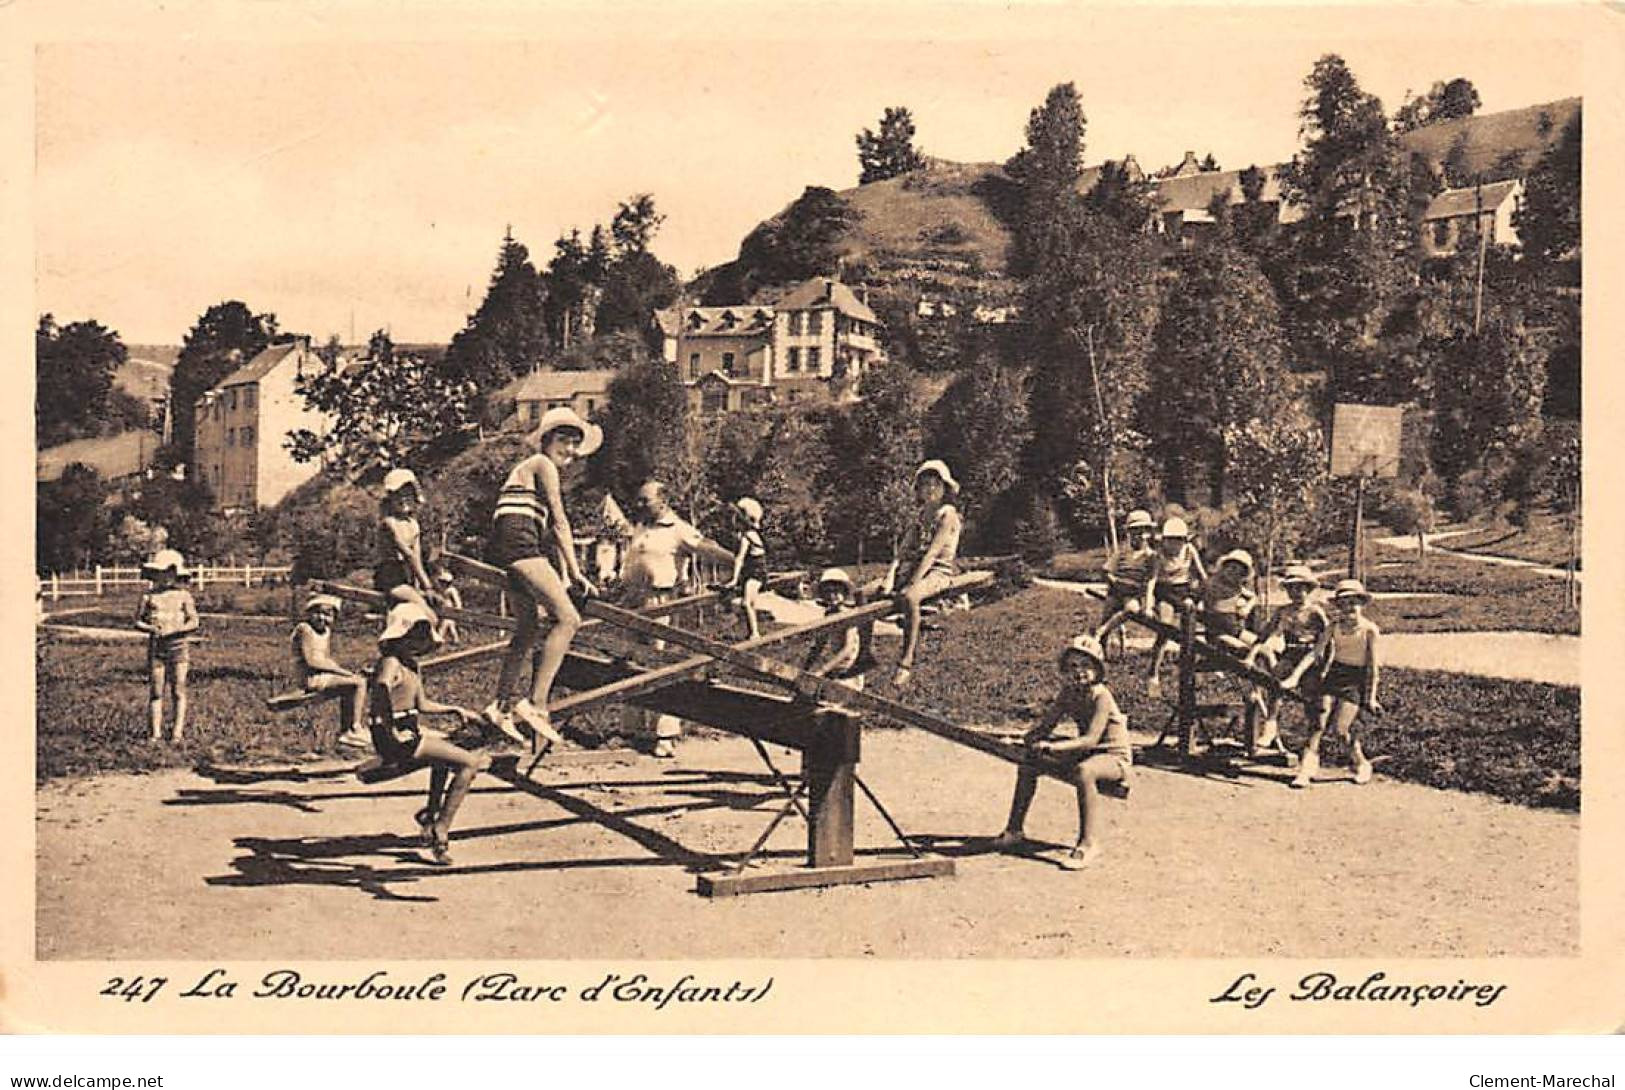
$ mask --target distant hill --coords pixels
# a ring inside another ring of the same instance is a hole
[[[148,400],[167,396],[178,348],[167,346],[129,346],[127,361],[114,372],[114,386],[136,397]]]
[[[990,305],[1008,301],[1015,288],[1007,273],[1011,234],[997,213],[1009,200],[1011,184],[1000,163],[957,163],[929,158],[925,167],[904,176],[850,188],[839,194],[861,217],[835,245],[851,280],[859,273],[881,296],[972,291]],[[1403,135],[1402,143],[1439,167],[1459,142],[1466,170],[1491,175],[1513,155],[1525,173],[1560,136],[1564,125],[1581,111],[1581,99],[1571,99],[1433,124]],[[733,266],[733,262],[705,271],[690,287],[701,296]],[[1093,187],[1101,167],[1087,167],[1079,184],[1083,192]]]

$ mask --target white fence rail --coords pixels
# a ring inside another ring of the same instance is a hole
[[[41,588],[44,595],[54,602],[64,597],[97,596],[126,587],[143,587],[146,583],[138,566],[98,566],[85,572],[55,573],[41,579]],[[278,578],[286,579],[291,573],[290,566],[243,566],[233,567],[202,565],[191,569],[193,585],[223,584],[250,587]]]

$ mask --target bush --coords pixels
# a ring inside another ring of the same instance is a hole
[[[1035,494],[1028,497],[1023,506],[1023,512],[1014,529],[1011,542],[1023,560],[1036,567],[1043,567],[1051,561],[1062,544],[1059,520],[1051,503],[1044,497]]]

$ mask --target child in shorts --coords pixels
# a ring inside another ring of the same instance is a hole
[[[1245,654],[1257,639],[1252,627],[1258,600],[1247,584],[1253,578],[1254,566],[1250,553],[1243,549],[1235,549],[1221,557],[1212,576],[1202,588],[1200,618],[1207,636],[1226,649],[1239,654]]]
[[[403,602],[391,607],[379,643],[381,657],[374,671],[370,689],[370,734],[379,758],[387,765],[428,764],[431,774],[426,805],[415,815],[422,839],[435,865],[450,865],[449,833],[457,812],[478,772],[489,767],[489,758],[466,751],[420,723],[426,715],[451,715],[472,726],[483,722],[479,713],[467,708],[432,701],[425,695],[418,658],[440,643],[435,617],[419,603]]]
[[[410,469],[396,468],[385,474],[378,539],[378,555],[374,573],[376,590],[387,595],[392,602],[415,602],[433,613],[443,602],[440,594],[427,574],[422,554],[421,529],[416,516],[422,497],[420,486],[414,473]],[[441,624],[437,615],[434,623]]]
[[[758,500],[748,496],[740,499],[734,505],[735,516],[739,524],[739,543],[730,580],[725,586],[741,590],[741,602],[747,623],[749,637],[756,640],[761,635],[758,614],[758,598],[767,580],[766,546],[761,531],[764,514],[763,507]]]
[[[1102,647],[1094,637],[1085,635],[1074,638],[1060,655],[1061,689],[1039,723],[1024,735],[1027,756],[1020,768],[1006,828],[991,843],[999,851],[1017,851],[1025,844],[1024,824],[1036,790],[1042,764],[1061,764],[1076,787],[1079,818],[1078,843],[1059,863],[1066,870],[1081,870],[1099,857],[1101,849],[1098,834],[1100,784],[1105,784],[1120,796],[1126,796],[1131,778],[1132,754],[1126,718],[1105,683],[1106,669]],[[1065,719],[1073,720],[1079,733],[1075,739],[1053,740],[1054,729]]]
[[[1127,617],[1143,608],[1142,595],[1151,572],[1151,567],[1156,554],[1151,542],[1154,524],[1149,511],[1138,509],[1128,513],[1125,528],[1127,547],[1109,558],[1106,567],[1108,589],[1101,620],[1095,631],[1096,638],[1104,642],[1111,633],[1124,623]]]
[[[1296,687],[1298,680],[1313,661],[1314,647],[1329,623],[1322,608],[1309,599],[1317,584],[1314,575],[1305,564],[1289,565],[1282,574],[1281,584],[1290,599],[1269,617],[1259,634],[1259,639],[1246,658],[1248,664],[1257,666],[1279,679],[1290,679],[1290,687]],[[1259,724],[1254,746],[1259,749],[1271,747],[1279,740],[1279,718],[1282,696],[1257,685],[1252,693]]]
[[[1317,686],[1320,703],[1318,719],[1301,756],[1298,773],[1291,785],[1296,788],[1308,788],[1319,769],[1319,745],[1329,725],[1348,743],[1355,784],[1369,783],[1373,767],[1365,754],[1355,727],[1361,712],[1382,713],[1377,694],[1379,678],[1378,638],[1381,629],[1361,612],[1372,598],[1359,579],[1340,580],[1332,596],[1333,618],[1316,641],[1313,659],[1321,664]],[[1284,684],[1295,686],[1306,666]]]
[[[1182,608],[1185,600],[1195,597],[1199,584],[1207,578],[1199,553],[1191,542],[1188,526],[1182,518],[1170,517],[1163,524],[1157,553],[1152,563],[1143,598],[1147,609],[1155,608],[1156,618],[1168,625],[1176,622],[1176,610]],[[1171,648],[1167,638],[1159,633],[1152,651],[1147,686],[1147,696],[1152,699],[1161,699],[1160,675],[1165,656]]]
[[[370,736],[363,728],[366,712],[366,679],[360,674],[343,667],[332,655],[331,640],[340,607],[340,599],[326,594],[316,594],[304,606],[304,619],[295,626],[291,639],[295,673],[301,689],[307,692],[340,692],[340,732],[337,743],[342,748],[365,749],[370,745]]]
[[[864,686],[865,666],[861,661],[861,641],[857,624],[821,631],[810,648],[803,667],[810,673],[839,680],[860,691]],[[841,568],[828,568],[820,576],[814,590],[816,602],[825,609],[825,616],[833,616],[851,608],[854,598],[854,585],[849,575]]]
[[[892,684],[901,688],[911,680],[919,639],[923,601],[945,590],[956,574],[956,559],[962,528],[962,519],[953,501],[960,488],[945,462],[933,458],[923,463],[914,473],[913,486],[920,509],[901,540],[894,559],[878,588],[893,595],[904,616],[904,641]]]
[[[163,694],[167,685],[174,707],[172,741],[179,742],[184,739],[188,705],[189,648],[192,636],[200,626],[196,605],[188,586],[191,576],[180,553],[172,549],[161,549],[142,566],[142,575],[152,583],[139,601],[134,628],[147,634],[147,667],[149,682],[149,725],[152,741],[162,740]]]

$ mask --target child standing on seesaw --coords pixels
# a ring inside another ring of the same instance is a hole
[[[1329,624],[1325,612],[1309,598],[1318,583],[1307,565],[1289,565],[1282,574],[1281,583],[1290,600],[1272,614],[1259,634],[1259,641],[1247,655],[1247,664],[1258,666],[1279,679],[1293,679],[1293,685],[1312,661],[1316,644]],[[1257,709],[1260,725],[1254,748],[1267,748],[1278,742],[1281,695],[1259,686],[1254,689],[1252,698]]]
[[[862,648],[857,625],[847,625],[820,633],[809,649],[804,668],[815,675],[839,680],[859,691],[864,687],[864,670],[860,661]],[[842,568],[830,568],[821,573],[815,588],[815,599],[829,617],[851,608],[854,598],[853,581]]]
[[[919,640],[922,603],[949,587],[956,573],[956,557],[962,530],[962,519],[952,499],[960,490],[946,463],[933,458],[923,463],[914,473],[913,484],[919,507],[915,518],[904,533],[890,567],[876,588],[893,595],[904,616],[904,640],[893,682],[899,688],[906,686],[911,678]]]
[[[363,749],[370,747],[370,737],[362,726],[366,716],[366,679],[360,674],[343,667],[332,655],[331,640],[340,607],[340,599],[326,594],[316,594],[309,599],[304,608],[304,619],[295,626],[291,640],[295,672],[300,688],[307,692],[339,691],[340,706],[340,733],[336,743],[342,748]]]
[[[496,698],[484,710],[485,719],[510,739],[524,741],[513,722],[516,717],[531,730],[531,751],[540,753],[543,743],[563,742],[550,720],[548,706],[552,686],[582,619],[570,596],[572,587],[587,597],[598,592],[579,568],[572,531],[562,497],[561,470],[600,449],[604,432],[565,406],[544,412],[535,433],[538,451],[515,466],[502,485],[494,514],[489,550],[491,561],[504,569],[518,627],[503,658]],[[522,670],[538,642],[541,610],[552,622],[540,645],[529,695],[513,702]]]
[[[761,636],[757,608],[758,597],[767,580],[766,546],[761,531],[764,514],[763,508],[759,500],[746,496],[734,503],[735,518],[739,525],[739,540],[738,551],[734,557],[732,574],[727,586],[739,589],[750,638],[755,639]]]
[[[1361,612],[1372,598],[1359,579],[1344,579],[1338,583],[1332,598],[1333,620],[1316,641],[1313,655],[1284,684],[1294,688],[1311,660],[1321,663],[1317,687],[1320,701],[1319,716],[1301,757],[1298,774],[1291,783],[1294,788],[1308,788],[1319,769],[1319,746],[1328,725],[1334,726],[1339,736],[1348,742],[1355,783],[1366,784],[1372,777],[1372,766],[1362,748],[1355,726],[1362,711],[1380,715],[1381,707],[1377,694],[1379,678],[1378,638],[1381,629]]]
[[[1170,517],[1163,524],[1158,551],[1152,563],[1143,598],[1147,609],[1154,608],[1157,619],[1166,624],[1176,623],[1176,609],[1182,609],[1185,601],[1195,596],[1198,584],[1207,578],[1199,553],[1190,540],[1189,530],[1183,518]],[[1159,633],[1152,649],[1147,686],[1147,697],[1160,700],[1162,694],[1160,676],[1165,656],[1170,648],[1168,638]]]
[[[1141,611],[1143,593],[1151,573],[1151,567],[1156,554],[1151,542],[1154,524],[1148,511],[1137,509],[1127,515],[1125,530],[1127,548],[1116,553],[1107,560],[1106,571],[1108,587],[1101,622],[1095,630],[1096,638],[1103,641],[1126,620],[1128,615]]]
[[[1062,765],[1076,787],[1080,830],[1075,847],[1059,861],[1064,870],[1081,870],[1100,856],[1099,836],[1099,784],[1107,784],[1121,798],[1128,794],[1133,755],[1125,717],[1105,683],[1105,663],[1102,647],[1094,637],[1085,635],[1074,638],[1060,656],[1061,688],[1042,720],[1022,737],[1027,753],[1019,771],[1007,826],[991,843],[999,851],[1018,851],[1025,843],[1024,827],[1043,765]],[[1066,718],[1077,725],[1077,738],[1052,740],[1055,729]]]
[[[378,543],[378,556],[374,574],[376,590],[387,595],[392,602],[415,602],[432,612],[442,604],[442,599],[428,575],[423,561],[420,526],[416,517],[422,498],[419,482],[412,470],[396,467],[384,476]]]
[[[167,684],[174,706],[172,740],[179,743],[184,737],[188,700],[189,645],[200,624],[195,602],[187,585],[192,577],[180,552],[163,548],[142,566],[142,575],[152,583],[139,601],[134,628],[147,634],[147,668],[149,680],[149,716],[150,736],[155,742],[162,739],[163,694]]]
[[[489,767],[489,759],[466,751],[420,723],[423,715],[452,715],[473,726],[483,722],[479,713],[467,708],[432,701],[425,695],[418,658],[440,643],[434,616],[419,603],[405,602],[391,607],[379,644],[381,656],[373,675],[370,697],[370,733],[379,758],[387,765],[428,764],[431,773],[426,806],[415,815],[423,841],[436,865],[450,865],[449,834],[453,820],[477,773]]]

